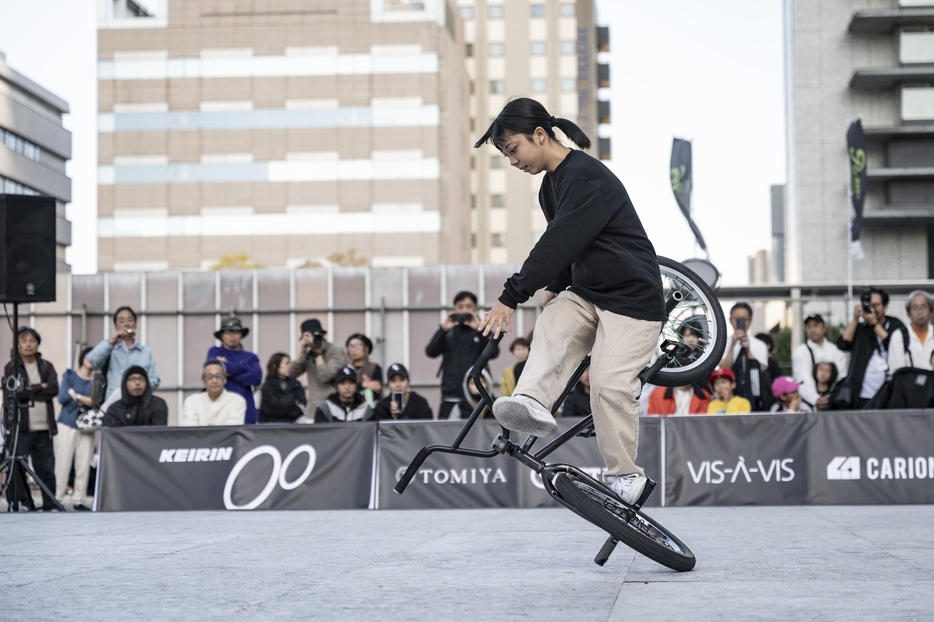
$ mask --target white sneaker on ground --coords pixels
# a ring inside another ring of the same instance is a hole
[[[612,490],[626,503],[632,505],[636,503],[642,494],[647,482],[647,478],[636,474],[621,476],[607,476],[607,482]]]
[[[495,418],[506,429],[539,437],[547,437],[555,432],[557,425],[549,410],[536,400],[526,395],[516,394],[510,397],[501,397],[495,400],[492,410]]]

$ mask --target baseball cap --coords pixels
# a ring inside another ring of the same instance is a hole
[[[356,372],[354,368],[350,366],[345,366],[337,371],[332,382],[336,385],[343,380],[350,379],[357,383],[357,376]]]
[[[394,363],[389,366],[387,373],[387,380],[391,380],[394,376],[401,375],[407,380],[409,379],[409,375],[407,370],[403,364],[399,363]]]
[[[727,368],[723,368],[717,367],[711,374],[708,380],[711,385],[717,379],[721,378],[725,378],[735,382],[735,375],[731,369]]]
[[[788,376],[783,376],[775,379],[772,385],[772,393],[775,398],[779,398],[783,395],[792,392],[799,390],[797,389],[804,383],[795,381],[794,379]]]
[[[822,324],[826,325],[825,321],[821,314],[818,313],[814,313],[807,316],[804,322],[806,324],[810,321],[816,321]]]

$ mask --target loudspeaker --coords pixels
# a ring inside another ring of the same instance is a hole
[[[0,194],[0,302],[49,302],[56,300],[56,203],[54,197]]]

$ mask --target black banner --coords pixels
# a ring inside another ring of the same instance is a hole
[[[809,502],[815,504],[887,504],[934,503],[934,413],[919,411],[860,411],[822,413],[808,416],[815,421],[809,439]]]
[[[251,426],[204,428],[131,428],[105,429],[102,436],[101,465],[97,502],[98,510],[137,511],[168,510],[276,509],[348,509],[369,507],[377,424],[317,424],[288,426]]]
[[[850,168],[850,195],[855,213],[851,226],[851,242],[859,242],[864,209],[865,195],[867,187],[867,170],[866,143],[863,129],[861,123],[861,119],[856,119],[849,125],[846,136]]]
[[[699,230],[691,215],[691,197],[693,181],[692,160],[692,146],[690,142],[682,139],[674,138],[672,148],[670,167],[670,179],[673,192],[677,202],[691,229],[694,234],[699,245],[703,250],[707,250],[705,242]]]
[[[775,415],[734,415],[669,417],[664,420],[666,467],[666,505],[766,505],[801,504],[806,502],[808,489],[806,439],[814,420],[799,414]]]
[[[647,476],[655,480],[659,484],[644,507],[660,506],[662,498],[661,473],[662,473],[660,436],[661,424],[659,417],[641,417],[638,450],[636,463],[643,468]],[[576,466],[596,479],[601,480],[606,470],[605,463],[598,449],[596,438],[582,438],[578,437],[571,440],[546,458],[547,463],[566,463]],[[520,503],[522,507],[550,507],[559,505],[545,491],[539,475],[529,468],[520,480]],[[558,433],[553,438],[579,421],[577,418],[558,418]],[[538,440],[533,450],[543,448],[550,439]]]

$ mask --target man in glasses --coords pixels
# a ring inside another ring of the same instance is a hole
[[[204,363],[202,371],[202,381],[206,391],[189,396],[183,404],[183,410],[179,425],[184,426],[219,426],[240,425],[244,423],[246,408],[246,402],[243,397],[225,389],[228,376],[223,363],[217,360],[210,360]]]

